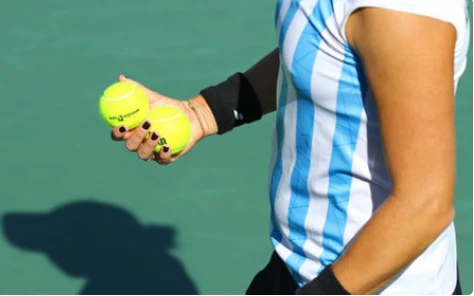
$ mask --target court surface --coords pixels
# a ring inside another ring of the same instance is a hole
[[[219,81],[236,71],[244,70],[276,45],[273,21],[275,0],[206,1],[108,0],[95,1],[25,0],[3,0],[0,12],[0,111],[2,139],[0,143],[1,183],[0,294],[40,294],[119,293],[109,287],[133,293],[174,294],[242,294],[253,276],[268,260],[271,250],[267,233],[269,216],[266,188],[274,114],[255,124],[241,128],[228,135],[206,139],[189,154],[172,166],[164,167],[143,163],[120,144],[111,142],[97,109],[98,99],[103,89],[123,73],[169,96],[186,99],[205,86]],[[472,53],[469,66],[460,84],[457,99],[458,163],[456,197],[458,246],[462,284],[465,293],[472,292],[472,179]]]

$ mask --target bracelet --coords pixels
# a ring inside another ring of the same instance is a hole
[[[195,114],[198,120],[203,132],[203,137],[207,136],[206,135],[206,131],[202,122],[201,118],[198,113],[198,111],[194,104],[191,100],[188,100],[187,103],[190,108]]]

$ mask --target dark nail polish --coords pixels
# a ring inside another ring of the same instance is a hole
[[[169,147],[167,146],[163,146],[163,149],[164,153],[168,153],[169,149]]]
[[[121,133],[124,133],[126,130],[124,126],[122,126],[119,128],[119,132]]]
[[[155,141],[158,139],[158,134],[155,132],[153,132],[151,136],[151,138],[154,142]]]
[[[147,121],[145,121],[142,126],[142,128],[146,130],[150,128],[150,123]]]

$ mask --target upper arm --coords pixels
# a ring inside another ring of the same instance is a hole
[[[439,20],[422,16],[378,8],[364,8],[354,13],[349,19],[346,32],[349,42],[361,59],[378,109],[381,131],[393,184],[393,195],[410,197],[428,191],[427,195],[438,195],[451,203],[455,169],[454,90],[454,50],[456,35],[455,26]]]

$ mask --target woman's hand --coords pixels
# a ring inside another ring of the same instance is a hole
[[[200,140],[207,136],[217,133],[217,126],[210,110],[202,96],[198,96],[187,101],[176,100],[162,95],[155,91],[151,90],[139,83],[128,78],[123,75],[119,75],[119,81],[128,81],[136,84],[143,89],[149,100],[150,111],[161,106],[172,106],[181,110],[188,118],[191,124],[191,136],[186,146],[179,154],[171,155],[171,150],[169,146],[165,144],[158,154],[154,150],[160,139],[159,131],[154,131],[147,140],[146,137],[150,130],[151,124],[146,121],[136,128],[132,130],[128,130],[127,126],[120,126],[113,129],[111,133],[113,141],[124,141],[126,147],[129,151],[136,152],[139,158],[146,161],[153,160],[160,164],[168,164],[173,162],[186,153]],[[194,105],[194,110],[190,107]]]

